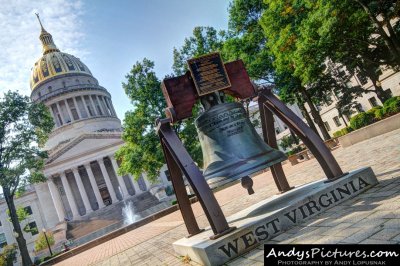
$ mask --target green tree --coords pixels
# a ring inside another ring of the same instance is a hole
[[[164,117],[164,108],[166,108],[166,104],[160,87],[161,83],[154,71],[154,62],[144,58],[142,62],[137,62],[126,76],[127,81],[123,83],[123,87],[133,106],[133,110],[126,113],[123,125],[124,130],[122,137],[126,144],[120,148],[116,154],[116,157],[121,163],[118,173],[123,174],[131,173],[135,179],[139,178],[143,172],[147,173],[148,181],[155,182],[159,174],[159,171],[165,162],[159,138],[155,128],[155,119]],[[202,160],[200,147],[197,140],[197,135],[193,127],[188,127],[182,123],[174,126],[185,146],[193,157],[193,159],[201,165]]]
[[[222,54],[227,61],[242,59],[249,75],[254,81],[261,82],[274,83],[274,70],[272,64],[272,57],[266,45],[267,40],[259,23],[259,20],[266,6],[262,0],[235,0],[230,3],[229,10],[229,32],[222,48]]]
[[[17,247],[15,244],[10,244],[12,245],[7,245],[3,247],[1,252],[0,255],[0,266],[10,266],[14,265],[14,261],[16,260],[17,250],[16,251]]]
[[[173,64],[172,68],[175,75],[179,76],[184,74],[188,69],[187,64],[187,60],[196,57],[207,54],[207,53],[221,51],[224,41],[226,38],[226,33],[223,31],[217,32],[217,30],[212,27],[195,27],[193,30],[193,35],[189,37],[184,39],[184,44],[179,49],[174,46],[173,55]]]
[[[48,249],[48,245],[46,240],[46,236],[47,236],[48,241],[50,246],[54,245],[55,243],[54,235],[53,232],[49,231],[46,231],[46,235],[45,237],[44,233],[42,232],[40,232],[36,240],[35,239],[35,243],[34,247],[35,251],[40,251],[46,249]]]
[[[46,179],[41,170],[44,165],[44,160],[47,156],[47,152],[39,150],[39,146],[44,144],[50,132],[54,125],[53,120],[46,106],[30,102],[29,98],[21,95],[16,92],[8,91],[0,100],[0,184],[3,190],[4,196],[10,215],[14,230],[18,235],[16,238],[22,259],[23,265],[32,265],[32,263],[21,228],[18,218],[18,214],[14,202],[15,196],[18,190],[30,183],[42,182]]]
[[[324,71],[324,66],[320,64],[314,64],[312,69],[309,71],[311,76],[308,80],[303,77],[296,61],[296,55],[302,35],[301,27],[307,19],[311,8],[306,1],[299,1],[291,0],[287,1],[281,0],[278,1],[266,0],[267,7],[264,12],[260,21],[268,40],[267,44],[274,57],[274,65],[278,75],[284,75],[284,79],[288,80],[288,76],[292,76],[294,80],[291,84],[296,84],[290,92],[300,96],[303,101],[307,103],[314,121],[319,128],[325,141],[330,138],[330,136],[317,109],[314,104],[319,104],[328,97],[332,89],[328,86],[320,86],[326,84],[325,80],[327,77]],[[317,49],[313,49],[312,56],[321,56]]]
[[[344,65],[351,75],[358,74],[367,77],[372,81],[373,87],[367,90],[361,87],[347,88],[354,91],[353,95],[357,96],[357,91],[364,90],[363,92],[375,92],[377,96],[383,103],[389,96],[382,88],[379,82],[380,68],[383,65],[390,65],[395,66],[395,62],[393,54],[389,51],[384,41],[384,37],[377,38],[379,33],[375,28],[370,18],[363,8],[355,0],[311,1],[305,0],[302,1],[307,8],[306,14],[296,28],[299,33],[296,43],[296,49],[293,58],[294,64],[296,67],[295,74],[301,78],[304,83],[314,82],[317,77],[327,69],[326,63],[332,61],[340,68]]]

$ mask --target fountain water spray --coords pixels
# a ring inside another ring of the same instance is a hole
[[[122,209],[123,220],[125,225],[128,225],[133,223],[140,218],[140,216],[134,213],[133,203],[130,200],[129,202],[125,201],[124,200],[124,205]],[[120,187],[118,187],[119,191],[121,194],[122,198],[124,198],[124,196],[122,192]]]

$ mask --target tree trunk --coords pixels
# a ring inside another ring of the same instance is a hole
[[[300,103],[299,106],[300,109],[302,114],[306,120],[308,125],[318,136],[320,135],[313,122],[313,121],[310,116],[304,104],[305,103]]]
[[[6,202],[10,213],[10,217],[14,228],[14,232],[19,235],[16,238],[22,260],[22,264],[25,266],[29,266],[33,265],[32,261],[29,254],[26,244],[26,240],[24,238],[18,218],[14,202],[14,199],[10,192],[9,188],[5,187],[3,187],[3,191]]]
[[[382,103],[382,104],[391,97],[389,93],[385,92],[382,87],[377,85],[377,81],[372,79],[371,80],[375,89],[375,93],[379,99]]]
[[[313,104],[310,96],[304,87],[300,87],[300,90],[304,98],[310,109],[311,114],[315,122],[318,126],[319,127],[322,134],[324,140],[328,140],[332,138],[331,137],[328,132],[317,109],[315,108],[314,104]]]
[[[362,1],[356,0],[355,1],[361,5],[364,10],[368,15],[377,31],[377,33],[381,36],[384,41],[390,52],[393,56],[395,61],[397,62],[397,65],[400,65],[400,50],[397,49],[398,47],[388,35],[385,30],[380,24],[377,18],[369,8],[369,7],[362,3]]]

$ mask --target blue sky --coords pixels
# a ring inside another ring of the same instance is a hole
[[[61,51],[73,54],[81,59],[90,69],[101,85],[108,89],[112,96],[114,105],[120,119],[122,120],[125,112],[131,108],[131,104],[123,92],[121,84],[134,63],[141,60],[145,57],[154,61],[157,75],[161,78],[171,73],[173,47],[179,47],[183,44],[184,38],[190,36],[195,26],[212,26],[218,29],[226,29],[228,21],[227,9],[229,4],[229,0],[149,0],[145,1],[133,0],[82,0],[58,0],[16,1],[0,0],[0,48],[0,92],[10,89],[18,90],[25,94],[30,95],[29,82],[30,70],[34,63],[41,55],[41,45],[39,39],[40,28],[33,13],[39,12],[46,30],[51,33],[56,44]]]

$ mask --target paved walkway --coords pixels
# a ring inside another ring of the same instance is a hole
[[[371,166],[380,181],[378,185],[366,192],[350,200],[330,209],[326,212],[274,238],[270,243],[400,243],[400,129],[354,145],[347,148],[339,148],[333,152],[343,170],[347,171],[367,166]],[[104,243],[57,264],[58,265],[172,265],[197,264],[175,254],[172,247],[173,242],[188,235],[179,210],[160,219]],[[216,197],[226,216],[232,215],[236,212],[272,195],[278,193],[269,171],[254,178],[254,184],[255,194],[250,195],[238,184],[216,193]],[[294,186],[304,184],[324,177],[322,170],[315,159],[293,166],[285,163],[284,168],[290,185]],[[227,264],[229,265],[263,265],[263,250],[262,246]],[[199,225],[203,227],[208,226],[206,218],[199,204],[193,205]]]

